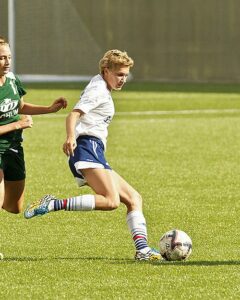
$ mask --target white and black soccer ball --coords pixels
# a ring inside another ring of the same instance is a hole
[[[171,261],[176,261],[185,260],[191,255],[192,251],[192,241],[190,237],[183,231],[177,229],[173,229],[173,230],[166,232],[161,238],[159,243],[160,253],[162,257],[166,260]]]

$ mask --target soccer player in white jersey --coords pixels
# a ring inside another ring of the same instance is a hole
[[[47,195],[27,207],[24,214],[26,218],[30,218],[48,213],[53,211],[64,210],[71,211],[112,210],[118,208],[121,202],[126,205],[127,211],[127,223],[135,245],[136,250],[135,259],[140,260],[156,260],[160,259],[160,255],[158,251],[149,247],[147,241],[147,235],[146,222],[142,210],[142,199],[140,194],[130,185],[115,171],[111,169],[104,156],[104,152],[106,148],[106,141],[108,133],[108,127],[114,115],[114,104],[111,95],[111,90],[121,90],[126,81],[130,69],[133,65],[133,60],[124,52],[117,50],[108,50],[99,62],[100,74],[94,76],[83,92],[79,100],[72,111],[67,117],[66,122],[66,130],[67,136],[63,148],[64,153],[69,157],[69,166],[80,187],[85,184],[92,188],[95,194],[83,195],[62,199],[58,199],[51,195]]]

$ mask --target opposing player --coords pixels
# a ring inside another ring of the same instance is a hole
[[[130,69],[134,63],[132,59],[124,52],[117,50],[108,50],[99,63],[101,74],[94,76],[83,92],[79,101],[66,119],[66,130],[67,136],[63,148],[64,153],[69,157],[69,166],[80,187],[87,183],[93,190],[96,195],[83,195],[60,200],[55,198],[54,196],[48,195],[28,206],[25,212],[25,217],[30,218],[48,213],[49,212],[61,210],[74,211],[107,210],[117,209],[121,202],[127,206],[127,223],[135,245],[136,250],[135,259],[140,260],[156,260],[160,259],[160,254],[156,250],[149,247],[147,241],[147,235],[146,222],[142,210],[142,200],[141,195],[110,167],[105,158],[104,154],[108,132],[107,128],[113,118],[114,112],[114,104],[111,95],[111,90],[121,90],[126,81]]]
[[[22,141],[22,130],[33,127],[33,122],[30,115],[43,114],[55,112],[66,107],[67,103],[64,97],[56,100],[49,107],[45,106],[35,105],[24,102],[23,97],[26,93],[19,79],[14,74],[10,72],[11,60],[11,53],[9,45],[2,36],[0,39],[0,209],[2,208],[11,213],[20,213],[22,210],[24,198],[25,180],[25,166],[23,149],[21,145]]]

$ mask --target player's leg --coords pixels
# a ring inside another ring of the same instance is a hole
[[[135,259],[140,260],[159,260],[161,257],[158,251],[149,247],[147,240],[147,232],[146,221],[144,216],[142,212],[142,198],[140,194],[125,180],[118,174],[114,170],[112,173],[120,198],[120,201],[126,205],[127,209],[127,221],[128,227],[135,245],[136,251]]]
[[[25,180],[25,166],[23,149],[20,145],[13,148],[11,148],[6,152],[4,154],[2,158],[3,163],[4,183],[4,200],[2,208],[11,213],[15,213],[16,214],[21,212],[23,207],[24,198]]]
[[[74,156],[69,157],[69,166],[72,173],[80,186],[85,182],[92,188],[96,195],[85,195],[69,198],[64,202],[60,203],[59,209],[76,210],[88,210],[92,209],[101,210],[111,210],[117,208],[120,203],[119,195],[112,176],[112,171],[105,158],[104,153],[104,146],[101,140],[90,136],[80,136],[77,141],[77,146],[74,151]],[[88,200],[92,202],[90,207],[87,206]],[[55,205],[54,210],[58,209],[57,205]],[[79,203],[79,205],[75,205],[75,203]]]
[[[140,194],[124,179],[116,172],[113,169],[112,174],[112,176],[119,195],[120,199],[121,202],[126,205],[127,209],[127,213],[128,213],[134,210],[141,211],[142,211],[142,198]]]
[[[115,209],[119,206],[120,202],[119,194],[115,184],[114,179],[112,175],[112,170],[100,168],[101,169],[94,168],[82,169],[81,172],[83,174],[84,178],[88,185],[97,194],[93,195],[82,195],[68,198],[60,200],[56,199],[50,202],[48,206],[48,211],[67,210],[73,210],[77,211],[84,210],[111,210]]]
[[[120,202],[119,194],[116,186],[115,181],[112,175],[113,171],[108,169],[83,169],[82,173],[88,184],[93,190],[96,194],[95,197],[95,209],[98,210],[111,210],[115,209],[119,206]]]
[[[31,218],[35,216],[43,215],[50,212],[62,210],[73,211],[87,211],[95,209],[98,210],[111,210],[115,209],[119,206],[120,202],[119,194],[114,181],[111,170],[102,168],[98,169],[94,168],[88,168],[81,171],[87,184],[95,191],[95,195],[88,194],[71,197],[63,199],[58,199],[51,195],[47,195],[41,199],[33,203],[27,207],[24,214],[25,218]]]
[[[15,213],[16,214],[21,212],[23,207],[24,197],[25,180],[13,181],[9,181],[5,180],[4,185],[5,189],[5,193],[4,202],[2,208],[11,213]]]
[[[133,239],[135,245],[136,251],[135,258],[139,260],[159,260],[161,257],[159,252],[149,247],[147,241],[147,234],[146,221],[142,212],[142,198],[140,194],[125,180],[113,170],[105,170],[105,172],[100,172],[104,169],[95,169],[93,173],[90,169],[85,170],[81,170],[84,176],[87,180],[88,184],[95,192],[96,209],[108,209],[116,208],[119,204],[119,200],[126,205],[127,209],[127,223]]]
[[[63,210],[111,210],[117,208],[120,203],[119,195],[112,175],[112,171],[104,156],[104,146],[101,140],[94,137],[86,136],[82,136],[77,141],[77,146],[74,151],[74,156],[69,157],[69,166],[72,173],[80,186],[86,183],[95,191],[96,195],[82,195],[60,200],[50,195],[48,195],[27,207],[24,214],[26,218],[31,218],[37,215],[42,215],[52,211]]]
[[[4,200],[4,176],[3,171],[0,167],[0,209],[1,211]],[[0,260],[3,259],[3,255],[4,254],[0,253]],[[1,157],[0,155],[0,159],[1,161]]]
[[[3,171],[4,170],[0,169],[0,208],[1,210],[3,205],[4,199],[4,176]]]

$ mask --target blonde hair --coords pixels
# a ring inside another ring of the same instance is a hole
[[[111,50],[107,51],[99,62],[99,69],[101,74],[103,74],[105,68],[114,69],[121,66],[132,67],[134,64],[134,62],[132,58],[128,56],[127,52],[118,50],[116,49]]]
[[[0,36],[0,45],[8,45],[9,47],[9,44],[6,39],[2,36]]]
[[[5,43],[6,41],[4,37],[2,36],[0,36],[0,41],[1,43]]]

